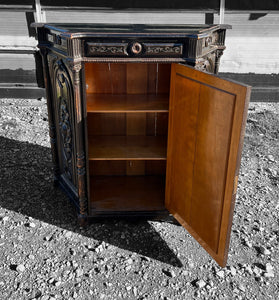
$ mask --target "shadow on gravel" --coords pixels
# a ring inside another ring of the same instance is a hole
[[[50,148],[0,137],[0,173],[1,191],[0,206],[6,209],[11,210],[24,215],[80,234],[98,241],[98,245],[103,241],[110,244],[174,266],[181,267],[182,265],[180,261],[162,238],[146,220],[138,220],[134,222],[123,220],[100,220],[94,223],[84,230],[80,230],[77,223],[76,211],[64,193],[58,188],[53,186],[52,175],[52,164]]]

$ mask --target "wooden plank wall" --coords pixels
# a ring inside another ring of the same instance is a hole
[[[277,7],[275,2],[270,2],[269,7],[253,6],[251,0],[237,1],[226,0],[226,6],[224,18],[224,23],[231,24],[233,29],[227,31],[226,45],[227,47],[221,61],[220,71],[223,75],[237,80],[239,77],[243,82],[252,83],[255,91],[267,87],[272,88],[272,95],[266,97],[266,100],[279,100],[278,75],[279,71],[279,0]],[[147,10],[141,9],[153,1],[149,1],[94,1],[95,7],[88,7],[88,1],[67,1],[61,0],[53,1],[41,0],[43,14],[46,22],[93,22],[100,23],[104,22],[113,23],[164,23],[168,24],[179,23],[203,24],[210,19],[219,24],[219,1],[213,0],[209,2],[205,0],[187,2],[190,9],[186,11],[187,5],[184,1],[162,1],[160,11],[157,7]],[[37,43],[34,30],[29,28],[30,22],[36,19],[35,0],[30,0],[21,5],[22,1],[0,1],[0,96],[9,95],[11,86],[21,86],[30,87],[33,91],[36,86],[35,75],[35,62],[33,53]],[[113,7],[112,2],[119,6],[122,2],[126,2],[126,7]],[[127,9],[132,2],[135,9]],[[253,92],[253,99],[258,100]],[[37,94],[42,94],[41,89]],[[101,9],[102,5],[107,7]],[[263,92],[260,97],[263,97]]]

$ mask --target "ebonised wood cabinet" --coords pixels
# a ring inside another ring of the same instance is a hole
[[[225,32],[228,26],[214,25],[166,25],[50,24],[37,24],[39,46],[43,59],[44,79],[47,95],[51,146],[53,156],[55,180],[68,194],[78,208],[80,224],[85,224],[89,218],[104,216],[159,216],[170,213],[187,229],[222,267],[226,264],[243,139],[250,92],[249,87],[216,77],[219,61],[224,49]]]

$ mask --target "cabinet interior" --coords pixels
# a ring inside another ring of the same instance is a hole
[[[171,64],[145,63],[85,63],[85,70],[87,109],[88,147],[88,156],[90,180],[89,179],[90,209],[92,214],[116,212],[143,212],[164,210],[165,192],[166,159],[167,155],[168,119],[169,101],[170,79]]]

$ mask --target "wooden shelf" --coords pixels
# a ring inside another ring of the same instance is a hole
[[[91,93],[87,95],[87,112],[102,113],[141,112],[168,112],[169,108],[169,98],[168,94],[151,95],[143,94],[120,94],[115,95],[111,94],[95,94]]]
[[[92,213],[118,211],[145,211],[164,210],[165,208],[164,204],[165,196],[165,176],[90,176],[90,198],[91,196],[90,206]]]
[[[89,160],[166,160],[167,139],[166,136],[89,136],[88,151],[89,156]]]

